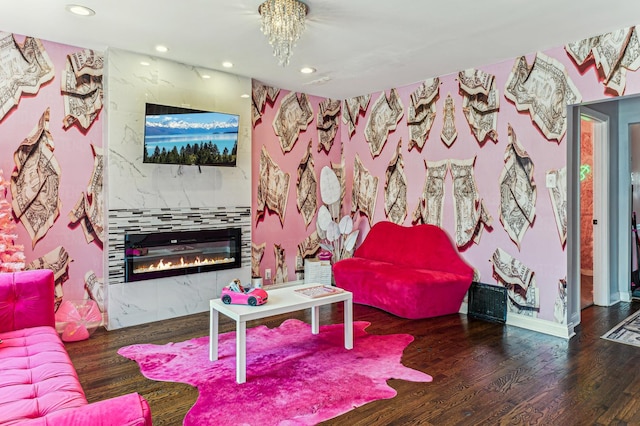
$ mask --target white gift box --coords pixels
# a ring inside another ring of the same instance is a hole
[[[313,259],[305,259],[304,268],[304,283],[316,283],[326,285],[331,285],[332,274],[330,261],[326,260],[320,260],[315,258]]]

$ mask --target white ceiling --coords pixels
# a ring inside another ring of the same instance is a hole
[[[158,56],[199,67],[223,70],[221,63],[229,60],[236,65],[228,72],[258,79],[269,85],[320,96],[340,99],[400,86],[473,67],[479,67],[632,25],[640,24],[640,0],[440,0],[305,0],[309,8],[307,29],[298,43],[288,67],[280,67],[260,29],[259,0],[0,0],[0,30],[37,37],[45,40],[101,50],[113,47],[147,55]],[[65,5],[73,1],[96,10],[94,17],[77,17],[65,11]],[[298,71],[303,65],[317,68],[316,74],[304,75]],[[155,53],[155,44],[165,44],[170,50],[165,54]]]

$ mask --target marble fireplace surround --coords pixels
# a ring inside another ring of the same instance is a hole
[[[109,48],[106,54],[105,127],[105,149],[106,235],[103,254],[106,321],[107,329],[120,328],[207,311],[209,300],[219,296],[222,287],[235,278],[251,281],[251,99],[242,95],[251,93],[251,82],[248,78],[121,50]],[[145,109],[146,103],[174,106],[236,114],[239,118],[237,161],[236,167],[201,167],[143,163]],[[125,233],[213,229],[241,227],[241,268],[230,269],[124,283],[124,237]]]
[[[108,253],[109,251],[107,291],[108,295],[108,329],[114,329],[206,311],[209,306],[209,300],[218,297],[223,287],[236,277],[245,280],[250,275],[251,249],[250,223],[251,219],[250,207],[220,207],[216,208],[133,209],[109,211]],[[188,231],[210,229],[223,229],[232,227],[241,228],[241,268],[230,269],[132,282],[124,282],[124,234],[129,233],[142,233],[164,231]]]

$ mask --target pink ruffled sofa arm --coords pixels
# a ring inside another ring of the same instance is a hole
[[[440,228],[432,225],[402,226],[389,222],[378,222],[371,229],[352,257],[336,262],[333,266],[333,272],[336,285],[353,293],[353,302],[379,308],[403,318],[418,319],[457,313],[473,279],[473,270],[460,256],[449,236]]]
[[[57,411],[40,418],[21,422],[20,424],[32,426],[82,426],[86,425],[97,426],[144,426],[152,424],[149,406],[146,400],[136,393],[134,393],[96,402],[75,408]]]

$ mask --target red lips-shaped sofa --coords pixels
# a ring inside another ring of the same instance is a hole
[[[447,233],[437,226],[427,224],[407,227],[388,222],[378,222],[372,227],[362,243],[355,251],[353,257],[338,261],[332,266],[336,286],[352,292],[354,302],[379,308],[403,318],[418,319],[457,313],[466,294],[473,280],[474,273],[472,268],[462,259]]]

